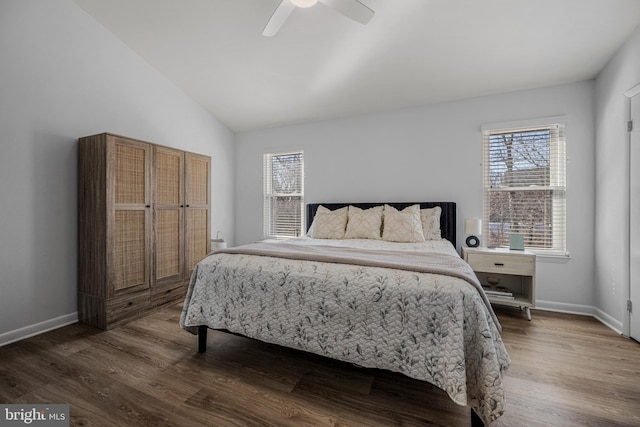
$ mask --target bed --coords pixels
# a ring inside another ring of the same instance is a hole
[[[430,383],[444,390],[455,403],[471,407],[472,425],[488,425],[503,414],[505,399],[502,379],[510,361],[500,335],[500,325],[472,270],[456,253],[456,206],[454,202],[419,202],[415,203],[319,203],[307,205],[307,236],[287,241],[266,241],[215,251],[198,264],[192,275],[180,321],[181,328],[198,335],[198,352],[206,351],[206,333],[208,329],[221,330],[367,367],[390,370]]]

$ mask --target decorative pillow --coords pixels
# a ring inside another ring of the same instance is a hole
[[[420,206],[416,204],[399,211],[395,208],[389,205],[384,205],[383,226],[383,230],[382,239],[386,241],[401,242],[409,243],[414,242],[423,242],[425,239],[423,233],[422,225],[420,215]]]
[[[348,211],[348,219],[345,236],[346,239],[375,239],[380,240],[381,236],[382,218],[383,206],[377,206],[364,210],[353,206],[349,206]]]
[[[345,207],[332,211],[323,206],[319,206],[311,226],[308,233],[309,237],[320,239],[342,239],[344,238],[347,222],[348,208]]]
[[[425,240],[441,240],[442,238],[441,231],[440,227],[441,207],[438,206],[433,208],[423,209],[420,212],[423,233]]]

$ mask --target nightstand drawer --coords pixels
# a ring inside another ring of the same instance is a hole
[[[534,257],[505,255],[468,253],[467,261],[474,271],[483,272],[522,275],[534,275]]]

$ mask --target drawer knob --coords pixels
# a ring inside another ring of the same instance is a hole
[[[500,263],[496,262],[495,264],[494,262],[494,265],[499,267],[504,266],[504,263]]]

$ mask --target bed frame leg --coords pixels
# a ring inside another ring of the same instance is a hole
[[[208,327],[203,325],[199,326],[198,327],[198,352],[200,353],[204,353],[206,352],[207,340],[207,333]]]
[[[473,408],[471,410],[471,426],[474,427],[484,427],[484,423]]]

